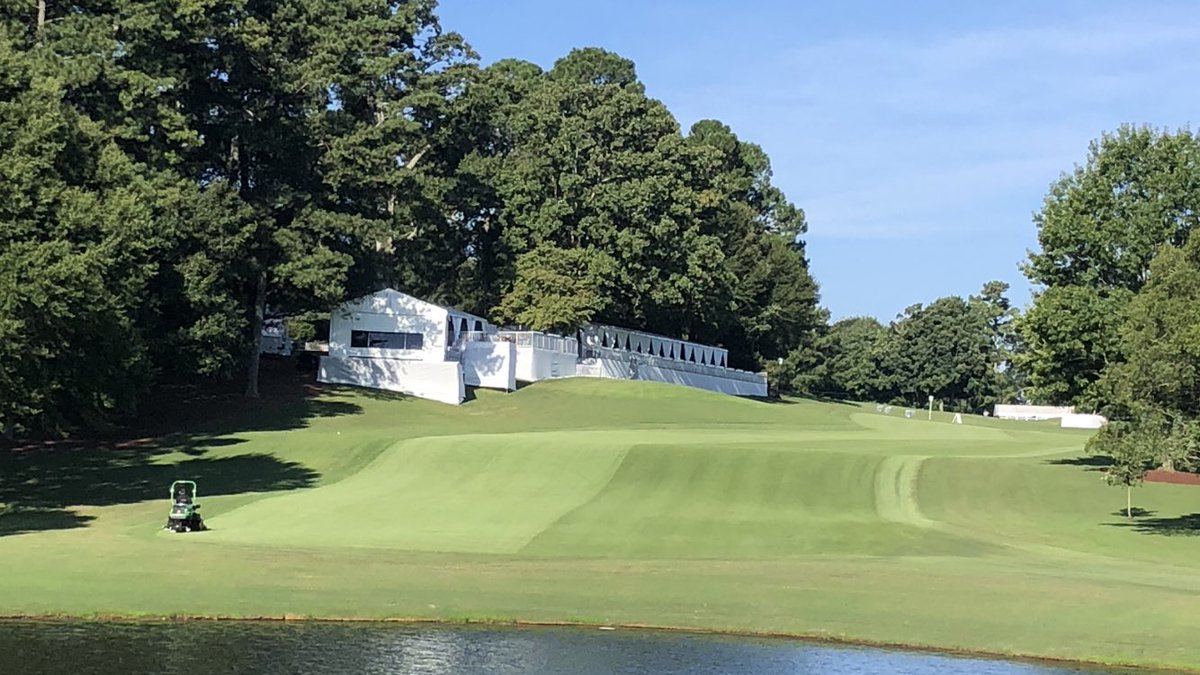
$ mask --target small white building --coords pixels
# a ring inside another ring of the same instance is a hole
[[[481,317],[424,301],[392,289],[385,290],[348,302],[332,312],[330,321],[329,354],[321,359],[317,380],[328,383],[347,384],[394,391],[457,405],[464,400],[466,385],[511,390],[515,388],[515,350],[512,344],[498,340],[496,327]]]

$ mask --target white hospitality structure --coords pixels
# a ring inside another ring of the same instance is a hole
[[[331,313],[328,355],[321,358],[317,380],[322,382],[354,385],[399,392],[452,404],[463,402],[466,385],[510,390],[515,389],[515,350],[513,344],[489,339],[497,333],[497,328],[482,318],[468,313],[426,302],[392,289],[386,289],[342,305]]]
[[[1073,407],[1042,406],[1034,405],[998,404],[994,406],[993,416],[999,419],[1003,419],[1027,421],[1037,421],[1061,418],[1066,415],[1074,414],[1075,410]]]
[[[574,339],[535,331],[501,330],[479,316],[430,303],[392,289],[386,289],[344,304],[331,314],[328,356],[322,356],[317,379],[322,382],[353,385],[399,392],[457,405],[464,400],[467,386],[513,391],[519,382],[580,376],[663,382],[741,396],[766,396],[766,375],[727,367],[728,354],[725,349],[609,326],[591,325],[579,331]]]
[[[994,417],[1001,419],[1028,421],[1038,421],[1054,419],[1060,419],[1060,428],[1099,429],[1107,423],[1107,419],[1101,415],[1076,413],[1074,407],[1067,407],[1003,404],[997,404],[994,408]]]
[[[602,325],[590,325],[580,331],[582,350],[577,373],[584,376],[652,381],[688,386],[739,396],[767,396],[766,374],[728,368],[728,350],[653,334]]]

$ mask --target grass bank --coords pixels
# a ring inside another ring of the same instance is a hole
[[[658,626],[809,637],[1200,670],[1197,505],[1200,487],[1154,484],[1136,491],[1141,516],[1130,523],[1117,513],[1124,496],[1101,481],[1094,462],[1082,456],[1085,433],[970,417],[964,425],[880,415],[873,408],[799,401],[771,405],[653,384],[571,380],[539,384],[508,395],[485,392],[460,409],[401,397],[341,389],[293,399],[243,415],[219,415],[182,432],[132,443],[3,451],[0,468],[0,615],[291,617],[555,622]],[[174,477],[198,479],[210,532],[176,536],[160,531],[167,486]]]

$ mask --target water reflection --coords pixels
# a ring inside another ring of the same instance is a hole
[[[0,673],[70,673],[86,675],[258,673],[264,675],[320,674],[421,675],[561,675],[677,675],[860,675],[882,673],[909,675],[1062,675],[1066,673],[1113,673],[1118,671],[1069,668],[861,648],[838,647],[777,640],[757,640],[662,633],[584,629],[495,629],[392,625],[224,623],[208,622],[149,624],[56,623],[0,622]]]

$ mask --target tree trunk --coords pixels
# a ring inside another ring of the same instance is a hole
[[[46,22],[46,0],[37,0],[37,32],[40,34]]]
[[[1132,518],[1131,494],[1132,490],[1132,486],[1127,485],[1127,507],[1126,511],[1127,515],[1127,520]]]
[[[264,320],[266,297],[266,270],[260,270],[257,277],[253,312],[251,323],[251,351],[247,375],[247,385],[245,395],[250,398],[259,398],[259,371],[262,336],[262,331]]]

